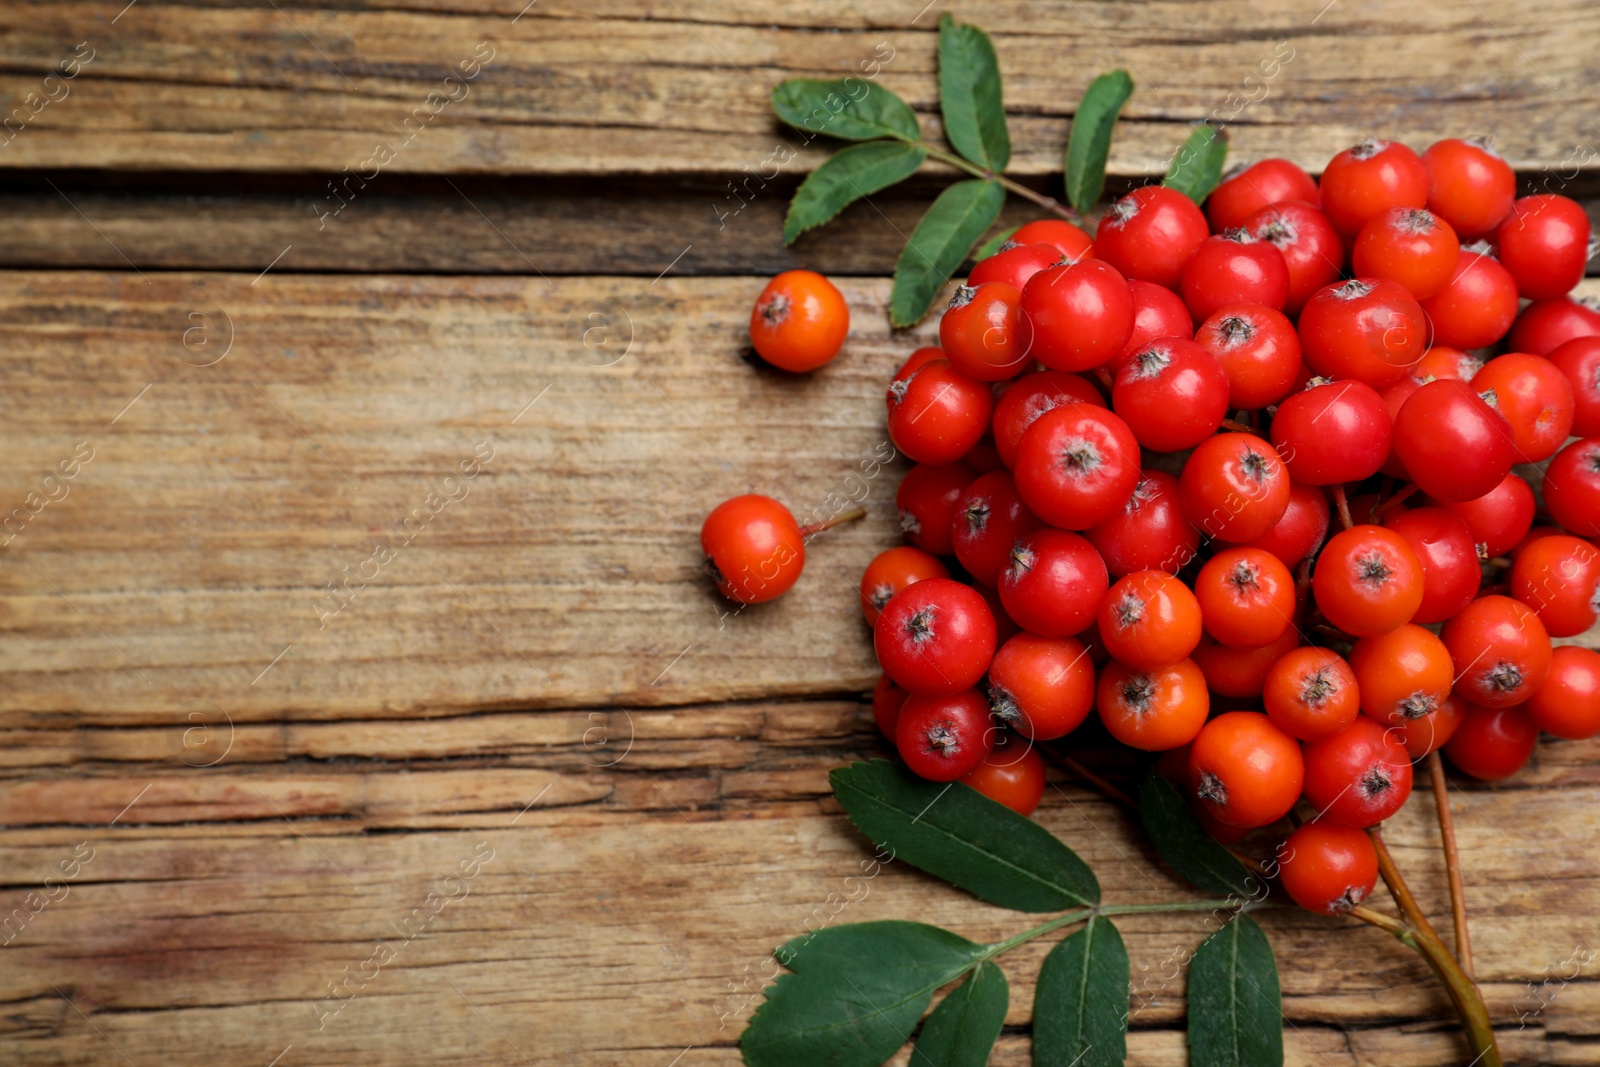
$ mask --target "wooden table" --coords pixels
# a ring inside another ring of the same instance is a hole
[[[771,946],[820,923],[912,916],[993,940],[1021,921],[893,864],[858,892],[842,883],[869,853],[828,796],[827,769],[880,750],[863,698],[876,672],[852,591],[862,565],[895,538],[892,497],[902,466],[863,480],[859,465],[882,442],[881,383],[930,328],[892,335],[883,312],[893,255],[943,177],[907,184],[785,251],[778,221],[815,148],[770,179],[750,178],[785,140],[765,96],[782,77],[842,72],[892,52],[880,75],[937,133],[932,28],[946,7],[993,32],[1005,72],[1017,176],[1053,189],[1071,107],[1094,73],[1123,64],[1139,84],[1113,149],[1114,186],[1157,173],[1194,118],[1231,119],[1237,160],[1282,153],[1312,167],[1368,132],[1423,146],[1437,136],[1490,132],[1520,171],[1590,196],[1597,8],[1583,3],[1161,3],[769,5],[731,0],[422,0],[400,3],[60,1],[0,7],[0,100],[15,109],[0,156],[0,513],[10,516],[0,562],[0,913],[11,914],[0,969],[0,1061],[17,1064],[732,1064]],[[1597,967],[1529,989],[1600,949],[1596,743],[1549,743],[1513,782],[1455,793],[1480,974],[1511,1060],[1600,1064]],[[1281,959],[1292,1064],[1445,1065],[1464,1060],[1444,1002],[1414,957],[1374,931],[1284,911],[1263,915]],[[870,519],[826,535],[795,593],[773,605],[730,613],[701,576],[695,531],[709,506],[753,488],[809,512],[864,493]],[[853,305],[847,353],[810,379],[785,378],[750,361],[743,321],[762,276],[797,263],[831,272]],[[1063,779],[1038,816],[1092,862],[1112,900],[1184,897],[1120,812]],[[1130,1063],[1182,1064],[1183,985],[1170,963],[1200,937],[1182,916],[1127,920],[1137,994]],[[1393,822],[1389,838],[1436,917],[1446,909],[1427,797]],[[1045,945],[1015,954],[1011,1016],[994,1061],[1025,1064],[1033,977]],[[1293,54],[1272,79],[1259,73],[1281,41]]]

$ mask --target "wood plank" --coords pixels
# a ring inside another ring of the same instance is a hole
[[[881,56],[881,83],[912,101],[932,137],[939,133],[934,85],[935,19],[902,0],[871,0],[846,12],[822,3],[786,8],[778,26],[768,6],[748,0],[710,0],[685,6],[636,0],[542,2],[526,10],[521,0],[337,7],[315,4],[143,4],[121,14],[118,0],[10,3],[0,13],[6,60],[0,95],[16,117],[0,166],[342,172],[371,159],[380,140],[395,154],[386,172],[571,174],[759,171],[782,137],[766,103],[769,87],[790,76],[837,76]],[[1239,159],[1284,153],[1310,167],[1372,132],[1418,144],[1475,131],[1492,133],[1519,168],[1552,166],[1596,135],[1570,103],[1592,76],[1587,47],[1600,15],[1580,0],[1544,0],[1534,5],[1309,6],[1284,0],[1250,6],[1246,33],[1235,2],[1039,5],[1012,0],[942,6],[994,33],[1002,63],[1018,174],[1059,172],[1067,118],[1088,80],[1104,69],[1127,66],[1140,84],[1112,150],[1116,174],[1159,174],[1183,138],[1182,124],[1212,116],[1231,123]],[[80,43],[91,60],[66,82],[43,81]],[[447,87],[445,77],[476,54],[493,57],[472,80]],[[790,166],[809,170],[823,155],[804,148]]]

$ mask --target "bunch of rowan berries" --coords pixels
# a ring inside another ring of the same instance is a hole
[[[1373,887],[1378,865],[1365,829],[1393,815],[1410,796],[1414,762],[1439,749],[1464,774],[1495,781],[1527,763],[1541,731],[1576,739],[1600,733],[1600,652],[1551,642],[1595,625],[1600,591],[1600,313],[1569,296],[1590,259],[1590,222],[1579,203],[1552,193],[1517,198],[1513,170],[1484,143],[1445,139],[1420,155],[1398,142],[1366,141],[1333,157],[1319,182],[1288,160],[1265,159],[1222,181],[1202,208],[1171,187],[1143,186],[1109,206],[1094,237],[1064,219],[1029,222],[974,267],[939,321],[939,346],[914,351],[887,386],[887,432],[913,465],[896,496],[907,541],[868,564],[860,594],[883,673],[872,702],[877,721],[912,771],[935,782],[960,780],[1027,814],[1044,790],[1044,764],[1032,743],[1064,738],[1094,713],[1114,739],[1158,756],[1214,837],[1226,842],[1284,819],[1303,796],[1313,817],[1291,835],[1281,877],[1294,899],[1319,912],[1349,908]],[[797,528],[779,504],[764,550]]]

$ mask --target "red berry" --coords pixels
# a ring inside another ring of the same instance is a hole
[[[917,464],[908,471],[898,488],[896,499],[902,532],[910,543],[935,556],[950,556],[953,551],[951,537],[952,525],[959,501],[966,489],[978,476],[976,472],[962,463],[948,464]]]
[[[874,625],[882,609],[894,594],[910,585],[927,578],[948,577],[949,571],[938,558],[923,550],[909,546],[898,546],[881,552],[867,565],[860,583],[860,593],[863,611],[868,625]]]
[[[1432,329],[1434,344],[1466,349],[1486,347],[1499,341],[1512,326],[1517,314],[1518,302],[1516,284],[1508,271],[1492,257],[1464,249],[1460,254],[1450,279],[1443,289],[1422,302],[1421,306]]]
[[[1258,240],[1243,227],[1204,239],[1182,270],[1180,292],[1195,321],[1203,321],[1221,308],[1242,303],[1255,303],[1278,309],[1285,307],[1289,291],[1289,273],[1282,254],[1271,242]]]
[[[1267,673],[1262,695],[1266,713],[1278,727],[1290,736],[1303,741],[1311,741],[1332,735],[1354,721],[1360,710],[1360,694],[1355,673],[1345,659],[1332,650],[1318,647],[1301,647],[1292,650],[1275,661]]]
[[[1438,380],[1422,385],[1401,407],[1394,421],[1394,450],[1413,481],[1428,495],[1442,502],[1470,501],[1491,491],[1508,474],[1514,458],[1514,434],[1504,418],[1481,398],[1472,386],[1457,380]]]
[[[1413,761],[1421,759],[1446,744],[1459,726],[1464,714],[1465,702],[1452,694],[1425,715],[1391,726],[1391,734],[1402,744]]]
[[[882,733],[893,742],[896,736],[896,728],[900,709],[909,693],[895,684],[886,674],[882,674],[876,684],[872,698],[872,708],[875,722]]]
[[[701,541],[708,571],[723,596],[748,605],[770,601],[788,590],[798,579],[805,564],[805,539],[788,508],[767,496],[751,494],[732,498],[715,507],[702,524]]]
[[[1085,535],[1102,555],[1111,574],[1120,577],[1137,571],[1155,569],[1174,574],[1193,558],[1198,550],[1200,534],[1184,516],[1178,500],[1178,480],[1173,476],[1160,470],[1144,470],[1125,504],[1106,521],[1088,530]]]
[[[1318,820],[1355,828],[1370,827],[1390,817],[1403,806],[1412,788],[1412,768],[1408,754],[1395,735],[1378,722],[1361,715],[1356,720],[1333,735],[1305,744],[1305,797],[1316,810]]]
[[[923,365],[906,382],[890,385],[888,429],[891,440],[898,450],[917,462],[942,464],[958,461],[980,440],[988,428],[993,407],[993,392],[987,384],[957,371],[948,360],[934,360]]]
[[[1382,397],[1371,387],[1358,381],[1346,380],[1316,385],[1291,395],[1280,404],[1271,424],[1272,442],[1295,482],[1319,486],[1364,480],[1377,472],[1391,451],[1392,423]]]
[[[1023,736],[1037,740],[1053,740],[1073,731],[1085,720],[1094,703],[1094,674],[1092,658],[1086,645],[1075,637],[1047,638],[1021,631],[1007,640],[996,653],[987,676],[992,713]]]
[[[911,694],[902,705],[896,726],[896,745],[907,765],[915,774],[932,781],[945,782],[959,779],[976,768],[992,750],[995,734],[987,703],[976,689],[967,689],[957,692],[935,695]]]
[[[1361,712],[1382,723],[1396,725],[1424,717],[1435,710],[1450,695],[1454,676],[1452,659],[1444,643],[1428,629],[1408,623],[1387,633],[1362,638],[1356,642],[1349,656],[1349,662],[1358,683]]]
[[[1216,432],[1227,412],[1229,389],[1228,378],[1218,361],[1201,344],[1178,337],[1159,339],[1128,360],[1117,373],[1112,394],[1112,407],[1133,432],[1140,445],[1154,451],[1168,452],[1189,449]]]
[[[1392,208],[1370,218],[1363,224],[1353,248],[1353,270],[1358,276],[1389,279],[1399,283],[1419,301],[1440,293],[1452,279],[1460,254],[1459,240],[1450,225],[1425,208]]]
[[[1546,468],[1543,486],[1545,503],[1553,519],[1575,535],[1592,538],[1600,535],[1600,438],[1585,438],[1568,444]]]
[[[1090,259],[1051,268],[1033,276],[1023,290],[1020,305],[1024,322],[1023,331],[1031,336],[1031,346],[1026,353],[1047,367],[1064,371],[1089,370],[1121,354],[1133,327],[1133,300],[1126,280],[1113,266],[1099,259]]]
[[[1279,402],[1291,392],[1301,369],[1301,346],[1295,327],[1282,312],[1259,304],[1239,304],[1221,308],[1204,321],[1195,334],[1194,340],[1214,356],[1226,375],[1229,383],[1228,408],[1255,410]]]
[[[1583,206],[1566,196],[1539,194],[1518,199],[1495,233],[1499,259],[1516,281],[1521,296],[1533,300],[1546,300],[1566,294],[1582,280],[1589,257],[1590,224]]]
[[[1430,379],[1446,378],[1470,381],[1485,364],[1485,360],[1456,348],[1437,344],[1428,349],[1411,371],[1410,376],[1415,379],[1418,386]]]
[[[1423,588],[1421,565],[1403,537],[1395,531],[1372,525],[1358,525],[1332,536],[1319,556],[1313,571],[1313,594],[1318,609],[1336,627],[1356,637],[1373,636],[1388,632],[1411,621],[1421,603]]]
[[[1347,913],[1366,899],[1374,887],[1379,874],[1376,850],[1370,838],[1360,829],[1319,821],[1303,824],[1289,836],[1280,854],[1278,873],[1285,890],[1298,905],[1317,914],[1336,916]]]
[[[1600,434],[1600,337],[1580,337],[1562,343],[1548,354],[1549,362],[1564,375],[1572,390],[1574,402],[1573,420],[1569,431],[1573,436],[1586,437]]]
[[[1508,343],[1510,350],[1547,356],[1565,342],[1581,337],[1600,336],[1600,310],[1596,310],[1586,298],[1578,301],[1564,295],[1550,299],[1534,302],[1522,310],[1511,327]],[[1507,273],[1508,284],[1514,290],[1515,284]]]
[[[1080,403],[1103,407],[1105,403],[1100,394],[1088,380],[1076,374],[1057,371],[1043,371],[1025,375],[1005,389],[996,402],[993,418],[993,432],[1000,459],[1008,467],[1014,467],[1018,443],[1027,429],[1045,412],[1068,403]]]
[[[842,294],[827,278],[810,270],[790,270],[778,274],[765,287],[755,303],[750,320],[750,336],[757,353],[771,365],[793,372],[804,372],[816,369],[834,358],[848,333],[849,308]]]
[[[1189,773],[1198,797],[1215,818],[1229,825],[1248,828],[1265,826],[1283,817],[1299,798],[1304,780],[1304,762],[1299,744],[1262,713],[1233,710],[1207,722],[1196,737],[1190,750]]]
[[[1135,669],[1152,670],[1189,657],[1199,643],[1202,631],[1200,604],[1191,590],[1174,576],[1160,570],[1144,570],[1122,577],[1106,593],[1098,612],[1098,632],[1107,651],[1117,660]]]
[[[875,651],[884,671],[897,684],[914,694],[952,694],[973,686],[982,678],[993,656],[997,638],[994,617],[981,594],[969,586],[948,578],[929,578],[897,592],[884,607],[874,628]]]
[[[967,279],[967,286],[975,288],[991,282],[1000,282],[1008,285],[1020,292],[1030,278],[1039,271],[1058,265],[1062,258],[1062,252],[1052,244],[1044,243],[1025,244],[1017,242],[1014,235],[1001,250],[975,264]]]
[[[1287,159],[1269,158],[1248,166],[1220,183],[1206,200],[1205,213],[1213,231],[1218,233],[1247,224],[1250,219],[1268,207],[1288,201],[1303,201],[1315,204],[1321,199],[1317,184],[1303,169]]]
[[[1079,534],[1046,527],[1023,534],[1011,548],[1008,566],[1001,572],[998,587],[1004,609],[1025,631],[1048,637],[1062,637],[1078,634],[1090,626],[1109,585],[1106,567],[1092,545]]]
[[[1193,659],[1186,659],[1153,671],[1140,671],[1113,660],[1101,671],[1096,690],[1096,703],[1101,720],[1112,736],[1122,743],[1144,751],[1166,751],[1192,742],[1206,722],[1210,704],[1205,677]]]
[[[1300,201],[1288,201],[1265,209],[1248,220],[1245,227],[1258,239],[1272,243],[1283,256],[1289,276],[1289,292],[1285,310],[1296,315],[1314,293],[1340,276],[1344,258],[1343,240],[1325,214],[1312,204]]]
[[[1552,637],[1577,636],[1595,625],[1600,604],[1600,551],[1587,541],[1566,535],[1552,535],[1535,540],[1520,551],[1513,564],[1510,583],[1512,596],[1533,609]]]
[[[1061,256],[1074,261],[1095,256],[1092,239],[1085,231],[1067,221],[1056,219],[1040,219],[1025,224],[1012,233],[1011,240],[1020,246],[1039,243],[1055,246]]]
[[[1211,558],[1200,571],[1194,582],[1195,595],[1199,601],[1206,631],[1220,643],[1237,648],[1255,648],[1270,644],[1292,629],[1295,611],[1295,586],[1293,577],[1283,563],[1270,553],[1254,548],[1237,547],[1223,549]]]
[[[1299,633],[1291,627],[1276,642],[1253,649],[1238,649],[1223,645],[1205,636],[1192,657],[1201,668],[1211,692],[1221,697],[1254,699],[1262,696],[1270,668],[1299,644]]]
[[[1544,683],[1522,707],[1539,729],[1565,739],[1582,740],[1600,734],[1600,653],[1587,648],[1568,645],[1553,649],[1550,669]]]
[[[1488,493],[1473,500],[1438,505],[1465,521],[1481,559],[1490,559],[1506,553],[1530,531],[1535,512],[1534,492],[1523,479],[1513,473],[1506,475],[1496,487]]]
[[[892,411],[895,405],[904,394],[904,383],[909,381],[912,376],[925,365],[936,360],[946,360],[946,355],[942,349],[936,346],[926,346],[917,349],[907,358],[891,380],[886,397],[886,409]]]
[[[1467,702],[1460,725],[1444,748],[1445,754],[1458,769],[1481,780],[1496,781],[1509,777],[1526,764],[1533,754],[1538,738],[1539,728],[1521,707],[1483,707]]]
[[[1369,218],[1393,207],[1425,207],[1429,189],[1428,173],[1416,153],[1403,144],[1369,139],[1336,155],[1325,168],[1320,184],[1322,210],[1341,233],[1353,237]]]
[[[1421,356],[1427,346],[1427,321],[1419,304],[1402,286],[1390,280],[1358,278],[1324,287],[1308,300],[1298,321],[1303,357],[1310,370],[1329,379],[1354,378],[1378,390],[1398,380]]]
[[[1559,368],[1543,357],[1520,353],[1508,353],[1490,361],[1472,378],[1471,387],[1481,395],[1492,395],[1494,407],[1510,426],[1514,439],[1515,463],[1535,463],[1550,457],[1564,444],[1572,428],[1575,404],[1572,386]]]
[[[1443,625],[1441,636],[1452,657],[1457,674],[1455,693],[1469,702],[1487,707],[1505,707],[1525,701],[1543,682],[1550,665],[1551,645],[1546,629],[1532,609],[1518,601],[1505,596],[1491,595],[1479,598]]]
[[[1247,546],[1266,550],[1291,568],[1312,555],[1322,546],[1330,525],[1330,508],[1321,488],[1292,482],[1289,504],[1281,518],[1261,536],[1249,542]]]
[[[940,344],[954,369],[974,379],[990,382],[1008,379],[1021,372],[1027,364],[1030,338],[1018,310],[1020,291],[1005,282],[994,281],[975,288],[959,285],[940,321]]]
[[[1133,328],[1121,354],[1105,364],[1114,373],[1134,354],[1158,339],[1173,337],[1193,339],[1194,325],[1188,309],[1174,292],[1156,284],[1138,279],[1130,279],[1128,284],[1134,307]]]
[[[1211,537],[1234,543],[1251,541],[1265,534],[1287,511],[1290,492],[1288,474],[1277,452],[1265,441],[1254,435],[1242,433],[1224,433],[1208,439],[1195,448],[1185,463],[1179,481],[1179,495],[1184,514],[1192,524]]]
[[[1018,490],[1027,506],[1046,523],[1065,529],[1083,530],[1106,522],[1129,499],[1141,473],[1138,441],[1123,420],[1106,409],[1082,404],[1068,404],[1045,413],[1024,433],[1018,445],[1014,473]]]
[[[990,799],[1002,804],[1023,815],[1031,815],[1037,808],[1045,789],[1045,764],[1038,752],[1030,745],[1000,735],[993,751],[960,780]]]
[[[1515,196],[1516,180],[1511,167],[1485,142],[1454,139],[1444,139],[1430,146],[1421,158],[1429,179],[1428,208],[1443,219],[1462,237],[1469,239],[1490,233],[1510,211]]]
[[[1210,232],[1205,217],[1190,198],[1174,189],[1159,185],[1148,185],[1136,189],[1111,205],[1099,226],[1095,241],[1096,253],[1130,279],[1137,278],[1174,289],[1178,286],[1184,264]]]
[[[968,486],[957,506],[952,523],[951,540],[956,558],[978,583],[991,587],[997,586],[1001,570],[1008,565],[1012,546],[1020,535],[1039,526],[1039,521],[1022,501],[1009,472],[997,471],[979,477]]]
[[[1384,514],[1382,524],[1402,536],[1417,557],[1422,569],[1423,598],[1412,620],[1418,623],[1435,623],[1444,621],[1464,608],[1477,594],[1481,580],[1480,562],[1471,530],[1459,516],[1441,508],[1421,507],[1413,509],[1396,509]]]

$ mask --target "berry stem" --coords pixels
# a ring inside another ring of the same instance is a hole
[[[1376,515],[1380,518],[1419,490],[1417,485],[1413,483],[1403,488],[1381,504],[1376,511]]]
[[[1126,792],[1090,770],[1073,758],[1047,746],[1039,746],[1039,750],[1052,762],[1105,798],[1119,805],[1132,814],[1137,815],[1139,810],[1137,802]]]
[[[1224,418],[1221,423],[1221,427],[1227,430],[1254,434],[1256,432],[1254,427],[1242,421],[1229,418]]]
[[[857,507],[821,522],[807,524],[799,527],[799,532],[803,538],[809,539],[819,533],[839,525],[864,518],[868,512],[863,508]]]
[[[1409,933],[1409,928],[1400,922],[1363,905],[1356,905],[1350,909],[1347,914],[1362,921],[1385,930],[1403,940],[1405,935]]]
[[[922,149],[930,156],[976,177],[996,182],[1008,191],[1024,198],[1070,222],[1082,226],[1086,224],[1085,217],[1071,207],[1033,190],[999,173],[972,163],[952,153],[947,152],[925,141],[906,138],[906,142]]]
[[[1403,877],[1400,873],[1384,840],[1379,826],[1368,827],[1367,832],[1375,848],[1381,876],[1406,918],[1417,931],[1438,941],[1438,935],[1423,912]]]
[[[1440,754],[1435,750],[1426,757],[1443,843],[1451,900],[1457,958],[1464,973],[1470,978],[1475,978],[1468,929],[1464,897],[1464,887],[1445,774]]]
[[[1341,528],[1345,530],[1352,528],[1353,523],[1344,484],[1335,484],[1333,494]]]

